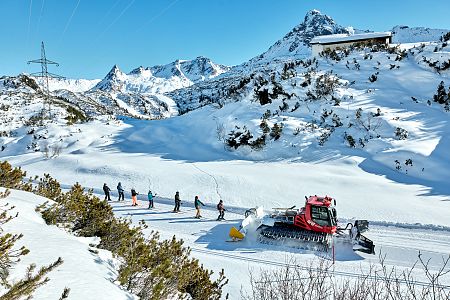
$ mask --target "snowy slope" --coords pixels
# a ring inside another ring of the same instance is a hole
[[[14,281],[23,277],[29,264],[35,263],[38,270],[41,266],[48,265],[61,257],[65,262],[47,275],[50,280],[47,284],[37,289],[32,299],[59,299],[65,287],[70,288],[69,299],[136,299],[138,298],[122,289],[113,282],[117,276],[117,261],[112,258],[112,254],[108,251],[98,249],[98,254],[89,251],[89,244],[98,242],[93,238],[86,238],[76,237],[54,226],[47,226],[39,213],[35,212],[35,207],[49,200],[32,194],[20,191],[11,191],[11,195],[4,200],[15,206],[13,213],[18,213],[19,216],[1,227],[6,232],[23,234],[23,238],[16,243],[16,247],[24,246],[29,249],[30,253],[22,258],[20,262],[14,265],[10,279]]]
[[[84,92],[90,89],[96,85],[101,80],[97,79],[88,80],[90,79],[73,79],[65,78],[61,79],[57,78],[49,78],[49,87],[50,91],[61,90],[67,90],[73,92]],[[43,84],[39,77],[35,79],[39,84]]]
[[[401,25],[395,27],[391,30],[392,34],[392,39],[393,43],[414,43],[435,41],[439,41],[440,39],[445,33],[450,32],[450,30],[446,29],[433,29],[421,27],[417,27],[399,26]]]

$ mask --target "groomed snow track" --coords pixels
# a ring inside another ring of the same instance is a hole
[[[297,268],[306,271],[320,272],[320,269],[308,267],[296,264],[291,264],[269,260],[248,257],[216,251],[212,250],[197,248],[190,248],[193,252],[231,259],[254,263],[263,265],[267,266],[284,267],[290,267]],[[368,275],[361,274],[334,270],[330,272],[335,276],[351,278],[365,278],[373,280],[382,281],[390,280],[382,276],[378,276]],[[430,286],[430,282],[417,281],[413,281],[413,283],[400,279],[396,280],[396,281],[402,284],[413,284],[420,287],[426,287]],[[441,288],[446,290],[450,290],[450,285],[436,285],[435,288]]]

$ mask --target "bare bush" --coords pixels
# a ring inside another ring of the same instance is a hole
[[[53,145],[51,149],[52,151],[52,157],[57,157],[61,154],[62,150],[62,146],[59,144],[55,144],[57,145]]]
[[[448,286],[443,286],[440,282],[443,276],[450,272],[450,256],[442,261],[440,269],[432,272],[429,267],[429,260],[424,260],[419,251],[417,262],[409,269],[400,271],[395,267],[388,267],[385,262],[385,256],[379,255],[379,264],[370,266],[367,272],[359,274],[340,272],[337,277],[331,262],[326,260],[312,261],[308,266],[295,264],[291,259],[282,269],[264,270],[257,276],[250,274],[251,292],[240,291],[243,300],[304,300],[308,299],[335,300],[365,300],[374,299],[407,300],[411,299],[422,300],[450,300],[450,290]],[[419,265],[428,281],[425,282],[417,281],[412,274],[418,266]]]
[[[225,127],[223,123],[218,123],[216,120],[216,136],[218,141],[224,141],[225,139]]]

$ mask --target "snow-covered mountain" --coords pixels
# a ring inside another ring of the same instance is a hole
[[[265,52],[251,60],[252,64],[263,61],[270,61],[276,59],[301,56],[305,57],[310,55],[311,52],[309,43],[315,36],[335,34],[352,34],[356,31],[351,27],[344,27],[338,24],[329,16],[323,14],[317,10],[311,10],[305,15],[303,22],[296,26],[281,39],[279,40]]]
[[[89,90],[97,84],[101,79],[85,79],[53,78],[49,78],[49,87],[50,91],[60,90],[65,89],[63,90],[68,90],[74,92],[84,92]],[[42,86],[41,78],[35,78],[36,81]]]
[[[190,86],[196,83],[213,78],[229,70],[229,67],[213,63],[210,59],[203,57],[198,57],[193,60],[177,60],[171,64],[149,67],[138,67],[127,74],[121,71],[117,65],[114,66],[105,77],[105,78],[95,85],[91,90],[100,90],[110,92],[124,92],[143,93],[160,94],[181,88]]]
[[[392,33],[392,39],[393,43],[415,43],[422,42],[439,41],[442,36],[450,31],[450,30],[446,29],[433,29],[421,27],[416,27],[400,26],[401,25],[393,27],[391,31]]]

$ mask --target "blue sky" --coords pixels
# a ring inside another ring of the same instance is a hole
[[[369,1],[353,0],[278,0],[112,0],[108,1],[94,0],[0,0],[0,27],[2,31],[0,46],[0,75],[13,75],[23,72],[39,71],[39,66],[26,65],[27,60],[40,58],[40,42],[45,41],[47,57],[60,63],[60,67],[51,67],[49,71],[73,78],[102,78],[115,63],[125,72],[141,65],[148,66],[168,63],[177,59],[192,59],[198,56],[206,56],[218,63],[233,65],[243,62],[263,52],[295,26],[302,21],[306,12],[314,8],[332,17],[341,25],[380,31],[389,30],[396,24],[450,29],[450,0],[421,1],[415,0],[404,1],[386,0]]]

